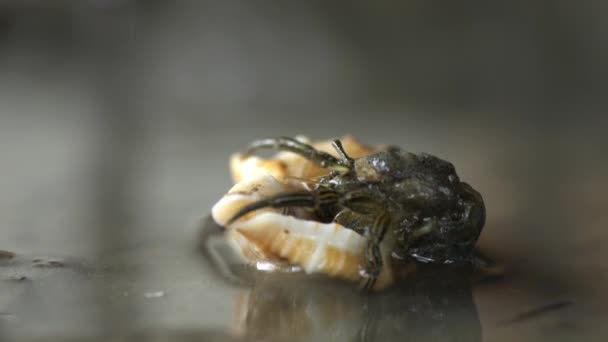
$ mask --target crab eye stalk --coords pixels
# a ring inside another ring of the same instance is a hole
[[[341,159],[340,162],[342,164],[347,168],[346,172],[351,170],[354,166],[354,159],[351,158],[346,152],[340,140],[338,139],[334,139],[331,143],[333,148],[334,148],[339,155]]]

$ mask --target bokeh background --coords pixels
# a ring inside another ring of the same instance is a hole
[[[479,247],[514,273],[531,275],[474,292],[486,341],[569,337],[601,338],[607,329],[599,324],[608,317],[606,252],[608,172],[607,142],[608,3],[601,1],[378,1],[296,2],[111,0],[69,1],[0,1],[0,249],[17,253],[17,264],[0,270],[0,321],[0,336],[23,339],[104,335],[108,332],[211,330],[223,337],[234,312],[223,304],[228,290],[202,273],[195,257],[193,236],[198,220],[229,187],[228,156],[256,138],[302,134],[318,140],[352,134],[367,143],[394,143],[413,151],[426,151],[454,162],[460,175],[484,195],[489,217]],[[499,324],[523,311],[555,301],[575,303],[551,316],[513,327]],[[68,270],[32,269],[28,260],[41,255],[74,260]],[[12,280],[23,274],[34,280],[26,285]],[[150,301],[146,294],[163,290],[163,298]]]

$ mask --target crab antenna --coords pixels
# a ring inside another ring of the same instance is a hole
[[[333,148],[336,150],[344,164],[348,166],[352,166],[354,162],[352,158],[348,156],[340,140],[338,139],[333,139],[331,143]]]

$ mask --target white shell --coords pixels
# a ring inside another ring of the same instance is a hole
[[[244,179],[233,186],[213,207],[211,213],[215,222],[224,227],[229,219],[240,209],[246,205],[274,195],[284,191],[295,190],[295,186],[290,187],[285,184],[278,181],[270,174],[257,170],[253,175]],[[253,217],[262,212],[271,210],[273,209],[263,209],[253,212],[242,219]]]
[[[309,274],[318,273],[355,282],[362,282],[361,271],[364,261],[365,238],[351,230],[336,223],[321,223],[311,220],[304,210],[295,217],[281,214],[275,210],[267,208],[250,213],[227,227],[227,237],[230,243],[246,262],[254,265],[264,261],[286,261],[291,264],[300,266]],[[231,157],[231,166],[233,177],[238,181],[224,197],[217,202],[212,209],[212,217],[220,225],[225,226],[228,220],[243,206],[282,192],[303,189],[304,185],[285,181],[285,177],[300,177],[319,172],[301,157],[279,152],[275,158],[266,160],[255,157],[243,159],[239,154]],[[385,265],[375,285],[376,289],[384,288],[394,281],[388,258],[388,251],[382,250]],[[345,145],[346,149],[356,147],[362,150],[366,148],[350,139]],[[329,143],[324,143],[324,148],[329,148]]]

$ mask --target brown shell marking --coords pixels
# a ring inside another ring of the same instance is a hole
[[[321,223],[309,220],[303,220],[293,217],[271,212],[265,212],[250,220],[235,223],[233,228],[249,242],[254,245],[259,254],[274,258],[286,259],[289,263],[300,265],[308,274],[317,273],[326,274],[330,276],[355,282],[362,281],[360,270],[363,264],[363,252],[366,242],[365,238],[351,230],[336,223]],[[386,266],[383,270],[376,284],[376,289],[381,289],[391,284],[393,280],[392,272],[390,266]],[[388,260],[387,253],[383,253],[385,262],[388,265]]]

